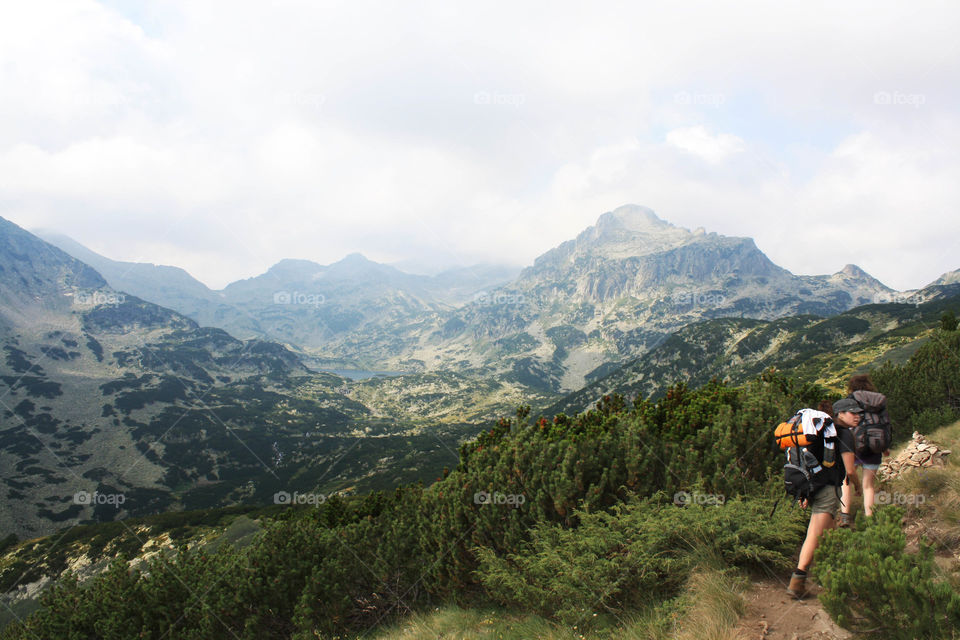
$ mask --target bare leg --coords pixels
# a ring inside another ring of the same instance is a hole
[[[873,511],[873,507],[875,499],[875,477],[877,472],[873,470],[864,469],[863,478],[863,493],[864,511],[867,516],[871,516]]]
[[[845,514],[852,514],[852,500],[854,493],[853,485],[844,481],[841,490],[841,497],[842,503],[841,508],[841,512]]]
[[[835,524],[833,516],[828,513],[818,513],[812,515],[808,528],[805,540],[801,549],[797,567],[805,572],[813,562],[814,553],[818,545],[820,537],[825,530],[834,528]]]

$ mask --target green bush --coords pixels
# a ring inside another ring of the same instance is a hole
[[[946,332],[952,331],[956,331],[958,326],[958,320],[953,310],[946,310],[941,317],[941,329]]]
[[[704,557],[718,557],[730,565],[786,571],[805,531],[802,511],[782,507],[770,516],[770,499],[737,497],[783,493],[779,455],[772,444],[771,427],[801,407],[814,406],[824,393],[815,385],[802,385],[769,370],[754,381],[735,388],[715,380],[695,391],[676,384],[659,401],[639,400],[631,405],[610,395],[588,413],[533,420],[524,409],[462,446],[458,467],[429,488],[416,485],[385,493],[331,500],[317,509],[286,509],[242,550],[226,543],[214,552],[181,548],[174,557],[158,556],[130,573],[121,565],[81,586],[67,578],[45,595],[43,609],[0,633],[2,638],[61,637],[244,638],[311,638],[363,629],[440,601],[474,602],[485,595],[510,607],[536,611],[569,623],[585,616],[595,621],[675,596],[691,570]],[[866,531],[828,535],[818,557],[832,614],[855,626],[878,610],[898,626],[909,613],[918,634],[934,623],[957,623],[957,600],[933,579],[929,551],[906,556],[897,524],[877,517]],[[960,406],[960,332],[938,333],[903,367],[886,366],[874,376],[878,387],[888,394],[897,430],[944,421]],[[225,513],[159,515],[152,524],[191,529],[216,524]],[[723,506],[676,506],[664,498],[678,491],[726,495]],[[919,593],[882,608],[883,593],[889,586]],[[109,529],[76,529],[71,534],[92,542]],[[523,497],[521,502],[501,503],[480,499],[493,495]],[[860,571],[876,566],[884,582]]]
[[[905,536],[901,527],[903,511],[898,506],[879,507],[871,518],[858,517],[856,529],[841,529],[827,532],[816,551],[814,570],[818,580],[825,590],[820,597],[825,609],[842,626],[853,631],[879,633],[879,637],[908,640],[916,638],[956,638],[960,629],[960,597],[947,582],[936,579],[932,548],[922,544],[918,553],[905,553]]]
[[[0,541],[0,554],[4,553],[8,549],[14,546],[18,541],[18,537],[14,534],[10,534],[1,540]]]
[[[481,563],[477,574],[490,596],[506,607],[533,611],[571,625],[582,625],[598,615],[619,616],[642,605],[675,596],[692,571],[705,558],[719,558],[726,566],[788,570],[792,565],[792,554],[803,538],[806,523],[801,512],[782,508],[770,516],[770,501],[758,499],[738,499],[710,506],[678,506],[660,494],[645,500],[635,499],[608,512],[578,512],[579,528],[573,529],[543,523],[533,528],[531,541],[513,553],[500,555],[490,548],[475,549]]]
[[[887,395],[895,442],[901,442],[909,439],[913,431],[927,432],[956,420],[960,415],[960,332],[938,330],[933,332],[929,340],[921,346],[905,365],[900,366],[887,362],[880,368],[872,372],[872,378],[878,389]]]

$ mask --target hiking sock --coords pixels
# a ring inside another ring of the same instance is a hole
[[[807,572],[798,568],[794,570],[794,574],[798,577],[805,577],[807,576]]]

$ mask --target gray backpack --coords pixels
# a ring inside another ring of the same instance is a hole
[[[862,390],[853,392],[850,397],[857,401],[863,411],[860,422],[853,430],[856,454],[860,456],[881,453],[889,449],[892,438],[892,428],[886,405],[886,397],[881,393]]]

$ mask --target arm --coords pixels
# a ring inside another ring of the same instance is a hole
[[[846,477],[843,483],[852,482],[857,496],[862,495],[862,491],[861,484],[856,472],[855,462],[855,455],[851,452],[842,452],[841,457],[844,465]]]

